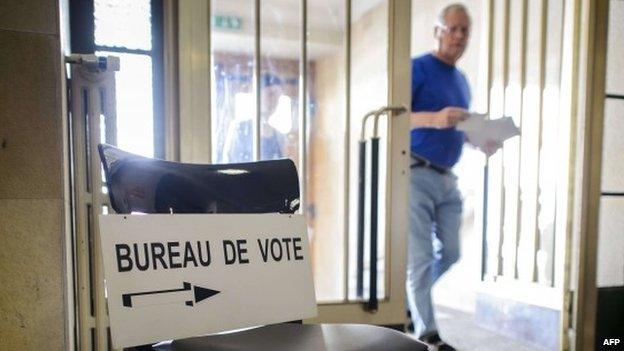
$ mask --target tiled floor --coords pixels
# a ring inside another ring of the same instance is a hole
[[[541,349],[520,342],[483,328],[475,324],[473,316],[465,312],[439,306],[436,306],[436,313],[438,324],[442,338],[459,351],[541,351]]]

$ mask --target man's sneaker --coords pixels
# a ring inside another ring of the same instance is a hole
[[[428,344],[435,345],[436,345],[442,341],[437,331],[429,331],[431,332],[426,332],[419,337],[418,339],[423,342]]]
[[[419,340],[429,345],[434,347],[433,350],[444,351],[457,351],[452,346],[441,340],[438,331],[430,331],[432,332],[427,332],[420,336]]]

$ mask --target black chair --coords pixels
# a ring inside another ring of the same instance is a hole
[[[204,165],[178,163],[146,158],[126,152],[109,145],[101,144],[99,150],[106,178],[111,205],[117,213],[128,214],[133,212],[150,213],[294,213],[299,207],[299,188],[297,172],[292,160],[277,160],[248,163]],[[323,324],[317,325],[285,323],[260,327],[243,331],[177,340],[154,348],[161,350],[190,351],[208,350],[221,351],[242,350],[303,351],[372,350],[415,351],[428,349],[425,345],[400,332],[379,326],[355,324]]]

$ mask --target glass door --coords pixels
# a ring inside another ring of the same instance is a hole
[[[381,324],[401,324],[405,321],[404,292],[408,152],[408,114],[381,115],[376,123],[371,117],[363,134],[370,139],[375,129],[379,138],[378,197],[377,226],[378,235],[376,290],[378,306],[375,312],[363,307],[370,297],[370,205],[365,206],[364,264],[358,265],[358,144],[361,138],[363,115],[385,106],[409,106],[409,2],[328,0],[319,1],[253,0],[213,0],[179,2],[179,74],[180,124],[179,145],[181,161],[225,163],[284,158],[291,158],[298,168],[302,198],[300,210],[307,218],[319,315],[314,321],[335,322],[365,322]],[[358,266],[362,277],[363,293],[358,295]],[[365,190],[365,204],[371,203],[371,190]],[[365,177],[370,181],[372,172],[369,166]],[[367,162],[370,166],[370,141]]]
[[[365,114],[385,106],[409,106],[409,6],[408,2],[378,1],[335,1],[346,5],[344,43],[345,84],[344,91],[346,102],[343,139],[344,149],[337,144],[335,150],[342,150],[341,161],[336,160],[335,165],[327,164],[328,169],[336,169],[340,162],[345,165],[342,172],[344,183],[337,186],[344,198],[342,207],[335,211],[333,220],[318,213],[319,221],[343,226],[343,231],[331,231],[339,235],[329,236],[322,230],[313,237],[315,280],[319,302],[319,317],[314,321],[331,322],[362,322],[389,325],[405,322],[404,290],[405,272],[405,243],[407,230],[406,209],[407,204],[408,122],[406,114],[380,117],[378,126],[379,144],[378,193],[378,208],[376,280],[377,311],[370,311],[371,286],[370,273],[371,263],[370,254],[371,180],[373,172],[370,166],[372,150],[370,138],[374,135],[374,119],[362,124]],[[358,147],[363,135],[366,141],[364,200],[364,240],[361,244],[358,239],[358,226],[362,225],[358,217],[360,151]],[[328,17],[311,9],[311,20]],[[363,251],[363,262],[358,262],[358,243]],[[322,68],[327,62],[320,60],[317,68]],[[326,108],[327,114],[333,118],[330,108]],[[323,82],[326,86],[333,82],[327,79]],[[318,98],[319,106],[323,106],[324,100]],[[323,135],[323,128],[318,128],[319,135]],[[331,124],[327,123],[325,129],[331,130]],[[358,278],[363,289],[358,289]],[[337,155],[325,159],[335,160]],[[335,81],[337,76],[327,76]],[[339,83],[333,83],[335,87],[340,88]]]

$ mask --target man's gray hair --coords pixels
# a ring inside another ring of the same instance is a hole
[[[443,26],[447,25],[445,20],[448,13],[454,11],[461,11],[465,13],[468,17],[469,21],[472,22],[472,20],[469,12],[467,8],[464,4],[460,3],[454,3],[448,5],[441,10],[438,15],[437,20],[436,26]]]

